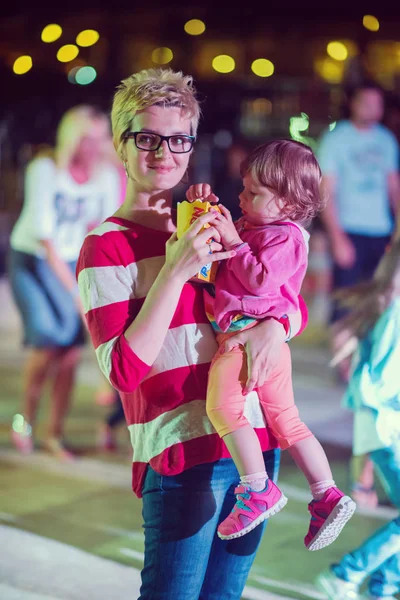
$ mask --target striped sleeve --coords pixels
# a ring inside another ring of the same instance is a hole
[[[80,296],[83,303],[86,321],[99,365],[102,372],[114,388],[121,392],[130,393],[134,391],[150,370],[150,366],[144,363],[131,349],[125,337],[124,333],[139,311],[143,301],[136,299],[134,295],[136,267],[135,262],[127,265],[121,264],[121,257],[115,244],[111,244],[105,235],[88,235],[81,250],[77,266],[77,278]]]

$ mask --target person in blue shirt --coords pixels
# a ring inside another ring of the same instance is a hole
[[[400,508],[400,380],[399,376],[400,354],[400,239],[396,239],[381,260],[372,281],[341,291],[338,295],[342,304],[351,310],[340,323],[340,327],[351,330],[353,334],[339,359],[354,350],[351,374],[344,400],[345,405],[354,413],[353,455],[369,454],[380,477],[386,492],[394,505]],[[345,555],[327,571],[319,575],[316,582],[330,600],[342,600],[364,598],[375,600],[395,600],[395,594],[400,593],[400,517],[397,517],[369,537],[360,547]],[[368,577],[368,596],[360,596],[359,587]]]
[[[336,289],[370,279],[390,239],[394,226],[394,220],[400,201],[400,183],[398,171],[398,161],[399,148],[395,137],[387,128],[380,124],[384,110],[384,99],[382,90],[376,84],[367,82],[352,90],[349,96],[349,119],[340,121],[333,130],[325,133],[320,141],[318,157],[323,175],[322,184],[328,200],[326,208],[320,216],[329,238],[333,260],[333,287]],[[331,322],[337,321],[344,313],[335,303]]]

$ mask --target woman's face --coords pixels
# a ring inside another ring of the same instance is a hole
[[[180,182],[186,171],[192,151],[185,153],[171,153],[165,139],[157,151],[140,150],[136,147],[134,139],[130,138],[124,142],[123,158],[127,163],[127,168],[130,178],[137,184],[139,191],[155,192],[169,190],[173,188]],[[182,113],[182,109],[178,107],[164,107],[155,105],[138,112],[132,120],[131,132],[143,132],[154,133],[165,136],[184,134],[191,135],[190,119]]]
[[[109,125],[106,119],[95,119],[88,125],[83,133],[75,153],[76,160],[85,165],[90,167],[94,165],[103,157],[107,142],[110,140],[110,130]]]

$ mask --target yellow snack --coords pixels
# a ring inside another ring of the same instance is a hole
[[[184,201],[177,204],[177,237],[179,239],[195,220],[205,213],[210,211],[211,207],[219,211],[218,205],[213,205],[209,202],[204,202],[200,200],[196,200],[193,202]],[[212,283],[215,281],[215,276],[218,265],[216,262],[212,263],[210,262],[201,269],[191,280]],[[211,227],[207,223],[204,227],[205,228]]]

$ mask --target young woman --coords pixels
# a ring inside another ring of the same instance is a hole
[[[223,598],[227,600],[239,599],[263,531],[262,526],[244,538],[227,543],[217,537],[217,525],[232,508],[237,471],[224,444],[207,418],[205,402],[208,370],[217,346],[205,313],[201,286],[187,281],[207,263],[232,257],[235,252],[223,250],[213,225],[214,214],[203,215],[179,241],[172,212],[172,193],[185,174],[195,140],[200,113],[191,78],[169,70],[150,69],[135,74],[124,80],[115,94],[112,111],[114,143],[126,169],[128,180],[125,202],[116,213],[86,238],[77,267],[79,287],[88,326],[101,370],[121,395],[133,447],[133,490],[142,499],[145,536],[145,557],[140,600],[168,599],[175,600]],[[266,364],[273,369],[287,334],[279,320],[270,319],[228,341],[246,345],[250,367],[248,387],[253,388]],[[251,393],[246,402],[249,417],[260,438],[266,467],[272,478],[276,478],[279,458],[276,440],[265,426],[256,393]],[[298,320],[292,323],[292,331],[300,329]],[[211,246],[206,243],[211,234],[215,239]],[[202,227],[208,223],[212,227],[205,232]]]
[[[64,422],[69,408],[76,370],[84,337],[81,303],[77,291],[75,268],[79,252],[87,231],[113,213],[118,205],[119,183],[115,169],[104,162],[103,148],[110,136],[108,119],[91,106],[79,106],[68,111],[63,117],[58,127],[54,156],[38,156],[28,165],[25,180],[25,198],[22,212],[12,232],[8,264],[11,288],[22,319],[25,344],[31,348],[24,369],[24,399],[21,414],[16,415],[13,422],[12,439],[16,449],[25,454],[32,452],[34,445],[33,430],[44,385],[51,376],[52,380],[50,422],[45,448],[61,459],[71,459],[73,455],[63,446]]]

